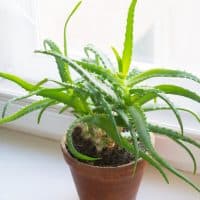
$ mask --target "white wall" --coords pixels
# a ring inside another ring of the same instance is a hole
[[[193,73],[198,73],[200,76],[200,50],[199,52],[200,46],[200,10],[199,12],[200,5],[200,1],[198,0],[183,0],[180,4],[175,6],[178,6],[172,10],[172,15],[174,19],[172,25],[171,39],[172,38],[171,46],[172,44],[170,58],[172,61],[172,63],[175,63],[184,65],[187,70],[191,69],[192,68]]]
[[[171,3],[169,7],[163,22],[158,28],[159,30],[157,36],[158,41],[157,42],[157,60],[159,64],[166,65],[170,65],[175,66],[178,68],[188,70],[196,74],[200,75],[200,55],[199,51],[200,43],[200,24],[199,22],[200,18],[200,14],[199,10],[200,6],[200,0],[176,0],[169,3]]]
[[[109,49],[112,44],[120,48],[123,42],[124,26],[126,21],[126,17],[128,6],[131,1],[129,0],[84,0],[82,5],[80,9],[76,14],[71,22],[69,33],[69,43],[72,48],[80,50],[83,45],[88,43],[94,43],[101,48],[105,50]],[[61,44],[62,42],[62,35],[63,25],[68,12],[70,11],[73,6],[77,1],[75,0],[42,0],[38,1],[39,9],[39,26],[40,38],[43,39],[47,37],[51,38]],[[162,4],[159,0],[139,0],[137,9],[136,30],[136,40],[143,35],[153,22],[159,18],[159,13],[162,13],[162,9],[160,9]]]
[[[0,52],[1,56],[0,63],[0,70],[9,70],[18,66],[24,67],[29,64],[32,57],[32,51],[36,48],[37,36],[36,25],[33,18],[31,7],[32,0],[31,0],[26,5],[23,1],[25,0],[0,0],[0,22],[1,26],[0,31]],[[28,9],[28,5],[30,6]]]

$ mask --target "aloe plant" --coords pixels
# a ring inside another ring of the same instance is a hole
[[[92,162],[100,158],[93,158],[78,152],[74,146],[72,136],[74,128],[78,125],[82,125],[86,129],[85,133],[85,137],[90,137],[95,142],[96,133],[100,131],[103,136],[100,140],[102,140],[104,145],[109,145],[105,141],[109,141],[135,155],[135,166],[137,165],[137,161],[142,158],[148,162],[159,171],[168,183],[168,179],[164,169],[168,170],[200,192],[200,188],[172,166],[157,153],[151,141],[151,132],[157,134],[166,136],[182,147],[190,156],[194,164],[194,173],[196,173],[196,161],[192,153],[185,143],[188,143],[200,148],[200,143],[184,135],[184,128],[180,113],[180,111],[188,112],[200,122],[200,118],[195,112],[185,108],[176,107],[166,94],[181,96],[200,103],[200,96],[196,93],[187,89],[172,84],[164,85],[150,86],[142,85],[144,81],[152,78],[163,77],[190,79],[200,85],[200,78],[197,77],[187,72],[173,69],[156,68],[145,71],[140,71],[134,68],[130,70],[133,52],[133,48],[134,16],[137,0],[132,0],[128,13],[124,44],[122,56],[115,47],[111,47],[116,58],[116,64],[111,61],[106,55],[93,45],[87,45],[84,49],[85,57],[82,59],[72,58],[68,57],[67,42],[67,28],[71,18],[80,5],[81,1],[77,4],[69,15],[64,27],[64,50],[62,51],[52,40],[44,40],[44,50],[36,51],[36,53],[42,53],[54,57],[57,64],[61,81],[45,79],[36,84],[30,83],[14,75],[6,73],[0,72],[0,77],[7,79],[19,85],[29,93],[24,96],[15,98],[8,101],[4,107],[0,124],[6,123],[17,119],[33,111],[40,110],[38,118],[38,123],[40,122],[42,114],[50,106],[58,104],[64,105],[60,112],[61,113],[70,107],[76,118],[67,131],[66,144],[72,155],[79,160]],[[151,124],[146,117],[146,113],[160,110],[171,110],[174,114],[180,126],[180,131],[178,132],[168,128],[157,125]],[[13,114],[6,116],[6,110],[11,103],[35,95],[41,97],[41,100],[35,102],[25,107]],[[155,101],[153,105],[146,104],[156,98],[163,100],[166,105],[159,107]],[[75,80],[70,73],[71,68],[79,74],[79,78]],[[124,128],[131,134],[129,139],[123,135]],[[53,87],[45,87],[45,82],[52,82],[56,85]],[[138,140],[144,145],[145,151],[140,148],[138,144]],[[95,143],[99,149],[99,143]]]

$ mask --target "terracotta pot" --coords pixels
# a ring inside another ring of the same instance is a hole
[[[65,160],[69,165],[80,199],[81,200],[135,200],[143,174],[144,168],[146,163],[144,160],[140,160],[138,163],[135,175],[133,176],[133,163],[131,163],[117,167],[98,167],[86,164],[79,161],[75,159],[71,156],[66,148],[65,143],[65,139],[63,139],[61,145],[62,150]]]

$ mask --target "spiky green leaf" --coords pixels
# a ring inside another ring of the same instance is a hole
[[[199,192],[200,192],[200,188],[196,185],[189,179],[182,174],[177,170],[174,168],[159,155],[155,150],[151,142],[150,137],[148,131],[148,126],[145,119],[144,114],[138,107],[134,106],[135,107],[130,107],[129,109],[133,119],[134,119],[135,124],[138,134],[151,156],[164,167],[181,179],[183,180],[190,185]]]
[[[83,1],[79,1],[72,10],[69,14],[65,22],[64,29],[64,55],[67,56],[68,55],[67,50],[67,31],[68,25],[72,17],[76,12],[80,6],[82,2]]]
[[[123,66],[122,61],[122,59],[119,54],[119,53],[115,47],[112,47],[112,50],[114,54],[117,61],[118,67],[118,72],[121,73],[122,73],[122,68],[123,70],[122,64]]]
[[[65,62],[69,64],[76,72],[80,74],[81,77],[85,79],[88,83],[106,96],[110,98],[115,101],[119,101],[118,97],[116,95],[113,90],[112,90],[104,85],[104,86],[98,82],[95,78],[90,75],[79,65],[72,60],[59,54],[53,52],[45,51],[37,51],[35,52],[40,53],[53,56],[61,59]]]
[[[42,108],[48,104],[49,104],[49,99],[45,99],[43,100],[37,101],[29,105],[24,107],[15,113],[1,119],[0,120],[0,124],[2,124],[10,122],[20,118],[29,113]]]
[[[200,96],[196,93],[194,92],[179,86],[167,84],[163,84],[165,85],[158,85],[154,87],[155,89],[163,92],[167,94],[175,95],[185,97],[190,99],[199,103],[200,101]],[[156,97],[156,94],[152,92],[153,93],[147,94],[145,95],[140,98],[135,98],[133,97],[138,104],[142,105],[150,101]],[[130,90],[131,93],[134,91]]]
[[[187,72],[178,70],[174,70],[161,68],[157,68],[155,69],[151,69],[143,72],[138,75],[133,77],[128,80],[127,84],[130,88],[131,87],[134,85],[144,81],[145,80],[152,78],[159,77],[178,78],[183,78],[191,80],[200,84],[200,79],[197,77]]]
[[[149,106],[143,107],[143,110],[146,112],[156,111],[163,110],[171,110],[171,109],[170,107],[160,106],[156,106],[152,105],[154,106]],[[178,107],[178,108],[175,109],[186,112],[190,114],[200,123],[200,116],[194,112],[188,109]]]
[[[41,110],[38,115],[37,122],[39,124],[41,120],[42,116],[48,107],[52,106],[53,105],[57,104],[58,103],[54,100],[49,99],[49,103],[46,104]]]
[[[133,36],[134,28],[134,19],[135,9],[137,1],[138,0],[132,0],[132,1],[129,8],[127,20],[126,31],[125,35],[124,46],[122,58],[122,65],[123,63],[122,72],[125,75],[127,75],[128,72],[131,64],[133,52],[133,44],[134,40]]]
[[[101,63],[104,67],[104,68],[113,69],[114,69],[113,65],[111,61],[103,52],[98,49],[93,45],[92,44],[88,44],[85,48],[84,46],[84,50],[87,56],[89,57],[89,52],[92,52],[97,58],[98,59],[99,59]],[[98,61],[97,64],[98,66]]]
[[[190,90],[179,86],[168,84],[162,84],[164,85],[159,85],[155,86],[155,88],[168,94],[176,95],[185,97],[197,102],[200,103],[200,96],[196,93],[192,91],[190,91]]]
[[[86,161],[95,161],[100,159],[98,158],[94,158],[83,154],[77,151],[78,150],[74,147],[73,140],[73,136],[72,138],[73,132],[75,127],[79,125],[80,123],[85,122],[85,119],[87,122],[87,118],[89,118],[92,116],[87,116],[83,117],[79,119],[78,119],[72,123],[68,129],[66,136],[66,144],[68,148],[68,149],[73,156],[78,159]]]
[[[193,170],[193,174],[196,174],[197,168],[197,164],[196,159],[190,149],[180,141],[175,139],[173,139],[176,143],[180,145],[184,150],[185,148],[185,150],[191,158],[193,162],[194,169]]]
[[[121,83],[122,83],[120,79],[108,69],[103,68],[100,66],[90,63],[82,61],[74,60],[77,64],[78,64],[83,68],[89,72],[93,73],[99,77],[100,77],[100,80],[105,80],[117,87],[121,87]]]
[[[62,92],[62,91],[67,89],[63,88],[40,88],[36,88],[35,85],[32,84],[16,76],[6,73],[1,73],[0,71],[0,77],[6,78],[7,79],[17,84],[23,88],[24,89],[31,92],[37,89],[41,89],[43,90],[36,95],[40,96],[50,98],[59,102],[62,103],[66,104],[70,106],[75,110],[82,113],[88,113],[88,107],[86,103],[81,101],[79,97],[74,95],[72,91],[68,91],[68,93]]]
[[[67,65],[68,64],[64,62],[59,58],[55,58],[57,65],[60,77],[63,82],[72,82],[72,81],[69,69]],[[58,46],[52,41],[50,40],[45,40],[44,43],[45,50],[54,52],[59,54],[62,55],[62,53]]]
[[[165,181],[169,184],[169,182],[168,178],[166,174],[163,170],[160,164],[152,158],[147,154],[143,152],[140,152],[140,156],[145,160],[151,165],[158,170],[163,177]]]
[[[183,128],[183,124],[180,114],[178,110],[174,105],[172,101],[161,91],[157,89],[149,87],[150,88],[141,87],[137,87],[139,88],[133,88],[131,91],[134,93],[142,94],[143,93],[147,95],[152,95],[152,96],[161,98],[171,109],[174,113],[176,117],[180,127],[182,135],[184,131]],[[139,102],[141,100],[140,98]]]
[[[183,135],[182,135],[178,132],[168,128],[156,125],[150,124],[148,124],[148,127],[151,132],[155,132],[154,133],[163,135],[173,139],[178,139],[178,140],[186,142],[195,146],[198,148],[200,148],[200,143],[197,141],[187,136]]]

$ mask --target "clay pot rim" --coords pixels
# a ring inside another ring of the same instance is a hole
[[[104,170],[109,169],[119,169],[127,167],[131,167],[130,166],[135,164],[136,161],[133,161],[129,163],[117,166],[113,167],[115,166],[106,166],[104,167],[100,166],[96,166],[92,165],[82,162],[71,156],[71,155],[68,150],[67,151],[65,140],[66,142],[66,135],[62,137],[61,142],[61,148],[63,152],[67,157],[69,162],[69,165],[81,165],[88,168],[96,169],[100,169]],[[141,157],[138,161],[138,163],[144,161]]]

